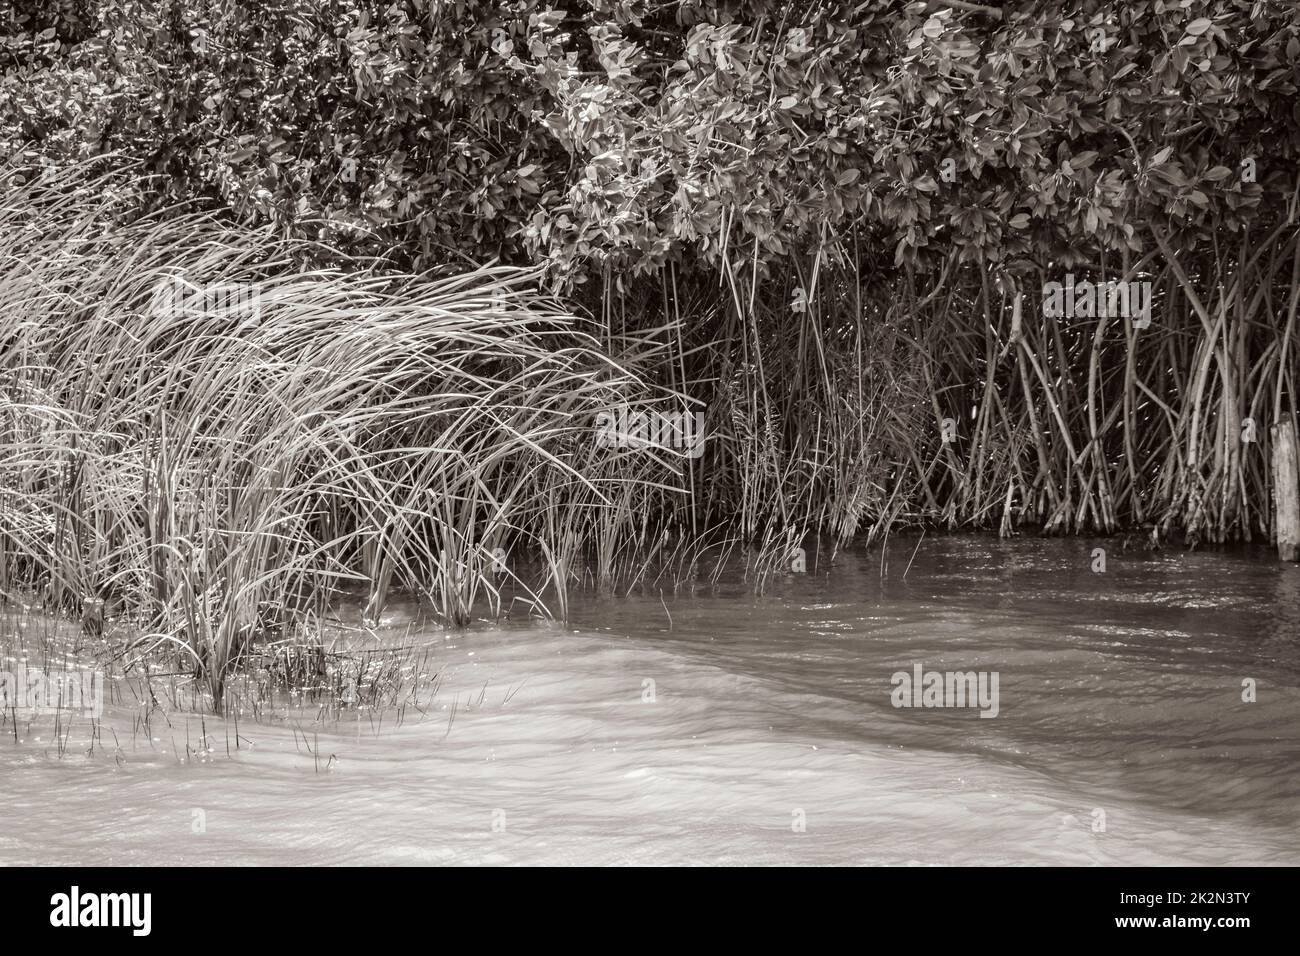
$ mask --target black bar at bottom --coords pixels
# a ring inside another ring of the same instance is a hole
[[[113,940],[124,945],[205,941],[219,945],[274,944],[375,947],[457,939],[497,947],[507,938],[549,946],[577,937],[599,940],[602,931],[609,946],[644,937],[644,941],[683,946],[710,938],[767,943],[849,934],[849,939],[957,946],[1013,941],[1117,940],[1233,943],[1293,937],[1295,870],[1243,868],[1205,869],[696,869],[547,870],[467,869],[48,869],[0,869],[0,902],[8,943],[48,934],[51,942],[75,932],[79,943]]]

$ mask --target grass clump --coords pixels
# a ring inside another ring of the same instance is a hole
[[[121,171],[77,169],[34,177],[12,163],[0,173],[0,432],[0,589],[13,595],[24,589],[100,628],[104,616],[135,616],[144,632],[132,650],[172,652],[203,679],[220,708],[226,681],[257,644],[317,615],[341,592],[359,588],[373,618],[394,586],[418,593],[451,625],[464,625],[480,597],[500,606],[499,549],[533,548],[548,556],[560,603],[580,527],[603,526],[618,538],[637,519],[645,494],[665,494],[672,483],[646,481],[644,455],[632,466],[618,450],[592,448],[592,422],[598,409],[642,399],[647,392],[635,376],[610,359],[580,321],[537,290],[532,272],[495,266],[441,279],[385,274],[361,261],[342,269],[302,268],[319,249],[231,224],[214,213],[172,209],[133,219],[122,216],[115,190]]]

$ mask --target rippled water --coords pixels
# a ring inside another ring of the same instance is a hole
[[[886,551],[841,553],[834,566],[778,579],[759,597],[735,577],[709,588],[575,601],[571,628],[484,624],[462,635],[424,630],[445,677],[431,708],[380,724],[370,716],[313,725],[311,711],[239,726],[251,743],[229,758],[220,742],[204,759],[178,759],[183,734],[199,735],[199,717],[173,712],[169,731],[129,744],[132,715],[120,707],[106,718],[121,751],[54,753],[51,728],[34,725],[20,742],[0,738],[0,861],[8,863],[924,863],[1300,863],[1300,569],[1249,556],[1177,552],[1125,554],[1110,546],[1106,573],[1092,573],[1089,542],[932,537],[894,541]],[[890,676],[919,664],[926,670],[998,672],[999,715],[984,720],[977,709],[894,708]],[[390,638],[405,640],[408,611],[391,614]],[[206,717],[206,731],[219,743],[230,728]],[[1256,702],[1242,702],[1246,678],[1256,682]],[[300,730],[313,737],[321,759],[305,751]]]

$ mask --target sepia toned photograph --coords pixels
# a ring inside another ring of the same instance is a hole
[[[60,0],[0,1],[0,867],[64,870],[36,922],[146,936],[168,906],[74,869],[355,867],[1178,868],[1180,880],[1124,882],[1087,916],[1108,927],[1174,926],[1229,940],[1251,925],[1251,889],[1222,870],[1300,865],[1300,8],[1287,0]]]

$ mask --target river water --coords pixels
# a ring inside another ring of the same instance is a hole
[[[931,535],[840,554],[833,565],[773,579],[761,595],[732,573],[715,586],[573,600],[570,626],[486,622],[460,634],[411,627],[411,609],[393,609],[380,638],[428,644],[442,680],[431,702],[394,717],[350,715],[315,723],[311,708],[240,722],[240,748],[227,757],[228,724],[175,710],[142,740],[126,704],[110,705],[93,754],[74,730],[62,755],[39,720],[0,740],[0,862],[68,864],[1300,864],[1300,569],[1237,553],[1125,553],[1109,543],[1105,572],[1094,572],[1091,542]],[[980,717],[980,707],[895,707],[893,674],[923,671],[997,674],[997,717]],[[197,756],[177,741],[200,738],[202,726],[212,747]]]

